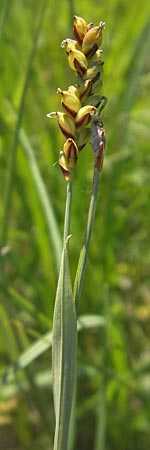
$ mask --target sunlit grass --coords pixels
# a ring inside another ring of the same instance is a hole
[[[150,445],[149,418],[149,368],[150,364],[149,341],[149,226],[150,222],[149,201],[149,129],[150,117],[148,95],[150,86],[149,73],[149,45],[146,3],[117,2],[115,6],[112,2],[103,3],[79,1],[74,4],[76,14],[83,15],[87,20],[106,20],[107,25],[104,42],[104,56],[105,62],[103,82],[104,91],[109,100],[105,113],[105,124],[107,140],[107,148],[92,242],[90,249],[80,307],[80,314],[104,315],[107,322],[107,328],[84,328],[79,336],[77,403],[75,428],[76,434],[74,448],[98,449],[100,445],[100,426],[106,426],[106,446],[103,440],[104,449],[127,450],[133,449],[148,450]],[[61,3],[59,14],[54,2],[47,2],[46,15],[38,31],[39,37],[24,99],[24,108],[18,132],[16,151],[17,156],[12,175],[13,180],[10,192],[11,198],[10,207],[6,209],[6,196],[8,185],[11,149],[15,138],[16,121],[13,110],[18,118],[25,76],[38,19],[43,3],[39,0],[34,6],[27,2],[3,2],[1,37],[1,85],[0,90],[1,110],[0,114],[1,200],[0,209],[1,231],[6,212],[8,228],[2,231],[7,234],[6,245],[1,254],[5,270],[1,282],[0,346],[1,356],[1,375],[21,357],[23,351],[27,351],[48,332],[52,324],[52,317],[59,262],[60,240],[62,234],[65,196],[65,186],[57,165],[53,166],[63,145],[55,126],[47,121],[46,113],[58,105],[56,90],[59,86],[68,87],[68,71],[59,44],[65,35],[69,35],[72,26],[70,4]],[[33,352],[28,372],[17,372],[10,384],[1,389],[2,404],[15,397],[14,410],[2,411],[3,424],[9,421],[22,449],[33,449],[33,443],[37,450],[50,448],[49,439],[53,440],[54,422],[50,372],[47,376],[52,356],[44,348],[35,361]],[[88,145],[83,151],[74,181],[74,197],[71,226],[72,239],[71,254],[73,262],[72,279],[74,278],[91,191],[91,149]],[[51,230],[50,218],[45,202],[49,198],[56,223],[55,236]],[[9,432],[9,442],[6,448],[11,447],[12,436]],[[106,425],[102,420],[106,411]],[[100,386],[104,386],[103,394]]]

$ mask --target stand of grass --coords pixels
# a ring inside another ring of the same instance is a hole
[[[8,172],[8,176],[6,190],[6,198],[5,202],[3,222],[2,226],[2,230],[1,245],[4,247],[7,241],[8,227],[9,212],[11,204],[11,198],[13,186],[13,182],[15,170],[16,155],[19,135],[19,131],[20,129],[23,116],[25,99],[29,83],[32,66],[35,54],[37,49],[37,45],[43,20],[46,12],[47,2],[44,2],[40,14],[39,19],[33,39],[32,49],[29,56],[25,79],[21,97],[18,115],[12,148],[11,147]]]
[[[84,447],[88,450],[99,444],[98,429],[102,412],[107,414],[107,436],[104,436],[103,445],[111,447],[112,450],[138,448],[148,450],[150,441],[149,424],[149,311],[148,296],[149,274],[149,145],[150,136],[149,129],[150,115],[148,99],[149,85],[149,65],[148,4],[139,1],[113,4],[109,1],[104,5],[93,2],[76,4],[76,14],[83,14],[87,19],[93,16],[93,22],[97,23],[97,17],[106,19],[107,26],[105,38],[104,59],[108,62],[104,66],[106,94],[109,100],[105,122],[107,141],[107,149],[101,188],[101,194],[104,201],[97,202],[97,212],[95,224],[96,243],[94,237],[88,261],[88,275],[82,295],[81,311],[83,315],[88,309],[90,314],[97,313],[97,321],[101,317],[103,300],[104,286],[107,282],[109,286],[109,299],[110,317],[108,337],[108,364],[106,376],[106,388],[103,404],[100,390],[103,373],[102,331],[98,334],[93,324],[88,330],[88,319],[79,340],[78,365],[78,387],[79,399],[76,412],[77,448]],[[46,352],[51,346],[50,341],[46,342],[46,323],[36,315],[36,311],[44,313],[42,299],[48,302],[50,289],[53,297],[53,285],[56,275],[51,262],[56,260],[55,250],[51,251],[51,244],[44,247],[43,252],[35,252],[42,236],[42,243],[49,242],[50,228],[42,229],[30,239],[30,229],[36,227],[36,212],[33,203],[40,209],[39,198],[33,195],[30,207],[30,227],[23,218],[28,215],[28,209],[22,218],[21,214],[24,207],[18,208],[18,192],[21,192],[23,170],[22,166],[17,169],[20,176],[17,181],[17,189],[12,200],[9,227],[10,242],[14,252],[14,259],[9,252],[5,257],[7,262],[7,289],[1,291],[1,325],[0,330],[1,374],[18,359],[18,365],[11,374],[11,384],[3,385],[1,391],[1,402],[6,402],[8,398],[20,399],[16,407],[15,414],[9,412],[9,402],[7,406],[10,427],[9,440],[10,448],[12,440],[11,431],[14,426],[14,418],[18,418],[17,432],[21,443],[21,448],[33,449],[33,442],[37,450],[49,449],[49,436],[32,401],[32,385],[20,376],[18,384],[15,370],[33,363],[32,376],[36,382],[42,371],[43,375],[38,388],[46,391],[45,409],[49,411],[50,397],[51,376],[47,374],[47,384],[44,384],[48,358]],[[68,75],[67,69],[60,61],[54,43],[59,43],[67,30],[68,4],[62,3],[60,15],[56,9],[56,5],[52,2],[47,7],[47,11],[39,45],[38,61],[33,68],[30,87],[30,102],[24,105],[25,130],[34,149],[44,145],[44,167],[49,166],[49,159],[56,161],[56,149],[62,147],[53,142],[56,136],[55,127],[47,132],[45,123],[41,123],[41,118],[57,100],[52,94],[60,83],[65,85]],[[7,111],[4,107],[6,98],[16,107],[18,92],[24,76],[24,63],[28,50],[29,36],[23,34],[29,19],[28,30],[32,34],[34,18],[38,13],[38,7],[43,4],[38,0],[32,9],[29,4],[12,2],[7,9],[1,37],[3,45],[1,64],[5,71],[1,70],[1,130],[0,149],[2,161],[1,168],[1,183],[5,177],[12,130],[7,124]],[[86,194],[80,195],[90,184],[91,174],[86,149],[86,158],[83,150],[82,165],[75,180],[75,200],[72,219],[72,255],[75,264],[82,225],[86,212],[84,205]],[[55,175],[49,173],[45,183],[48,191],[50,186],[57,213],[56,219],[58,230],[62,225],[64,198],[64,189],[62,177],[58,175],[56,190],[54,186]],[[14,319],[23,324],[25,333],[29,337],[24,355],[17,345],[16,337],[21,339],[14,329]],[[45,264],[49,254],[51,267],[50,285],[45,283]],[[33,342],[33,333],[41,333],[41,327],[45,330],[42,343],[38,340],[30,353]],[[18,61],[18,49],[22,49],[21,70],[16,73],[16,61]],[[19,302],[19,298],[13,300],[14,292],[21,293],[28,303]],[[34,170],[29,170],[28,177],[35,185]],[[30,189],[24,192],[24,199],[28,202],[31,193]],[[2,220],[5,206],[1,201],[0,212]],[[18,16],[15,10],[19,7],[20,26],[18,35]],[[45,314],[46,320],[52,320],[52,301],[51,306],[51,314]],[[33,103],[35,107],[33,116],[30,113]],[[39,348],[39,359],[35,358]],[[106,419],[105,415],[103,424],[105,429]],[[53,429],[52,413],[50,422]],[[31,405],[31,415],[27,417]],[[22,148],[24,142],[19,138]],[[97,424],[95,433],[95,416]],[[30,312],[30,302],[33,307]],[[47,234],[47,241],[43,237]]]

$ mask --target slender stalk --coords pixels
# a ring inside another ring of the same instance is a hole
[[[87,223],[83,244],[80,254],[75,278],[73,294],[74,298],[74,300],[77,312],[78,312],[79,304],[84,277],[85,273],[86,263],[88,253],[90,242],[92,231],[95,215],[97,199],[98,195],[100,177],[100,173],[97,169],[96,166],[94,169],[93,182],[92,190],[91,199],[89,207]]]
[[[107,394],[108,372],[108,357],[109,359],[108,350],[108,336],[109,314],[109,294],[107,286],[105,286],[102,294],[103,308],[103,316],[105,319],[106,326],[101,330],[101,344],[103,355],[103,367],[102,380],[100,381],[100,385],[98,397],[97,421],[96,428],[95,437],[95,441],[94,450],[105,450],[106,446],[106,442],[107,420]]]
[[[65,213],[64,226],[64,243],[66,239],[69,236],[70,232],[70,223],[71,213],[72,195],[72,181],[68,181],[70,182],[67,182],[67,186],[66,201]]]
[[[106,404],[106,385],[103,380],[100,387],[100,391],[98,397],[99,406],[97,414],[97,420],[96,433],[94,450],[105,450],[106,434],[106,419],[107,415]]]
[[[68,434],[71,411],[76,373],[76,358],[77,336],[77,331],[76,314],[73,300],[72,287],[70,275],[68,252],[68,243],[70,235],[70,224],[72,195],[72,183],[70,180],[67,184],[66,203],[64,225],[64,238],[62,256],[56,294],[53,321],[53,331],[52,350],[53,394],[54,398],[55,420],[54,450],[67,450]]]

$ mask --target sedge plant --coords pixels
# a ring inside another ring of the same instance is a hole
[[[53,387],[55,418],[54,450],[67,450],[69,423],[70,419],[76,372],[77,326],[77,317],[89,246],[95,214],[101,170],[103,165],[104,152],[105,148],[105,132],[101,117],[101,112],[107,101],[106,97],[98,94],[102,85],[102,77],[103,65],[101,43],[102,45],[102,34],[105,27],[105,23],[101,21],[98,26],[93,26],[93,23],[87,24],[83,18],[74,15],[74,39],[64,39],[61,45],[66,51],[69,65],[74,71],[76,75],[76,84],[68,87],[66,91],[58,88],[57,92],[61,95],[61,101],[62,111],[52,112],[48,114],[49,118],[56,118],[61,131],[64,137],[64,142],[63,149],[59,154],[58,162],[66,183],[66,201],[64,223],[64,231],[62,255],[55,302],[53,324],[52,357]],[[85,228],[83,244],[80,252],[74,284],[72,287],[70,273],[69,244],[71,235],[70,230],[73,177],[74,172],[77,161],[80,157],[80,152],[88,142],[91,142],[93,154],[93,173],[92,188],[87,221]]]

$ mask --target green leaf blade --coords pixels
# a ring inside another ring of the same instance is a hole
[[[69,423],[70,418],[76,370],[76,357],[77,335],[77,328],[75,308],[73,300],[72,290],[70,276],[68,260],[68,237],[65,242],[62,257],[59,280],[56,295],[53,324],[53,341],[52,350],[53,372],[53,386],[54,402],[56,421],[54,445],[54,450],[67,450],[67,446]]]

